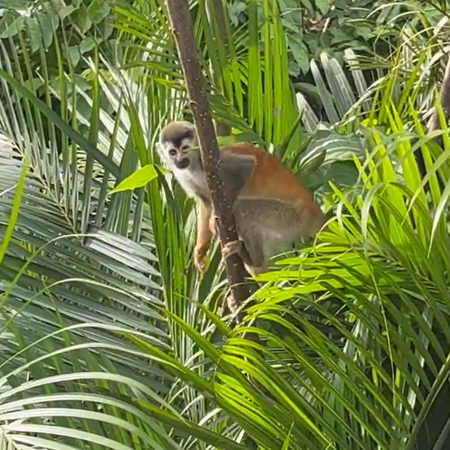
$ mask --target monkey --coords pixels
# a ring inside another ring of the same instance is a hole
[[[314,238],[325,223],[325,215],[313,199],[311,194],[283,164],[278,158],[266,151],[247,143],[237,143],[220,147],[220,167],[233,207],[238,241],[229,243],[222,248],[222,257],[226,258],[235,253],[239,254],[249,274],[254,277],[268,270],[268,261],[277,254],[287,251],[297,240]],[[156,145],[161,160],[171,171],[187,195],[197,200],[199,204],[199,210],[197,218],[197,235],[194,253],[194,265],[201,273],[204,269],[204,260],[212,238],[216,236],[215,218],[210,194],[202,164],[200,152],[191,148],[199,146],[194,124],[183,121],[176,121],[168,124],[160,132],[159,141]]]

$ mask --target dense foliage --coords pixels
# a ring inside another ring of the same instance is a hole
[[[159,162],[153,145],[161,127],[169,121],[190,116],[184,85],[163,1],[75,0],[63,2],[36,0],[6,0],[0,4],[0,448],[97,449],[341,449],[445,449],[450,444],[448,394],[450,336],[448,275],[450,256],[447,209],[450,168],[448,127],[428,135],[424,126],[434,104],[442,117],[435,82],[442,79],[448,33],[448,2],[339,0],[198,0],[190,2],[212,113],[217,122],[230,126],[236,139],[250,140],[278,155],[307,185],[330,216],[330,224],[313,245],[283,259],[277,268],[261,277],[262,285],[241,324],[233,322],[221,306],[225,287],[216,244],[206,273],[200,276],[191,265],[195,225],[194,206],[168,174],[152,173],[150,183],[133,190],[110,191],[140,167]],[[422,178],[414,155],[421,150],[427,175]],[[244,338],[247,331],[259,334],[260,343]]]

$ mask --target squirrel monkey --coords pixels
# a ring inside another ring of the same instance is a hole
[[[270,258],[291,248],[292,244],[301,239],[313,238],[325,222],[325,217],[318,205],[314,202],[310,193],[276,157],[265,151],[245,143],[220,147],[220,167],[227,187],[230,193],[239,241],[229,243],[221,250],[224,258],[238,252],[250,274],[254,276],[267,270],[267,263]],[[169,166],[177,180],[188,196],[193,197],[199,202],[196,245],[194,252],[194,263],[199,272],[204,270],[204,259],[211,241],[215,234],[215,217],[213,212],[210,194],[203,169],[200,152],[191,150],[191,146],[199,146],[194,125],[188,122],[177,121],[169,124],[162,129],[157,147],[162,160]]]

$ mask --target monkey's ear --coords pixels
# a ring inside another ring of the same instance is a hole
[[[160,160],[165,163],[166,161],[166,156],[164,153],[164,149],[160,142],[158,140],[155,144],[156,151],[158,155]]]
[[[250,155],[240,155],[229,153],[221,153],[221,169],[226,183],[230,192],[232,202],[234,202],[252,173],[255,165],[255,158]]]
[[[156,151],[158,155],[161,166],[166,169],[170,169],[170,166],[167,160],[167,158],[165,154],[164,153],[163,146],[159,143],[161,142],[156,142],[155,145]]]

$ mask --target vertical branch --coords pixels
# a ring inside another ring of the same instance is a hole
[[[231,200],[227,194],[224,181],[219,170],[220,158],[219,149],[213,124],[209,110],[206,93],[202,77],[189,7],[189,2],[185,0],[166,0],[171,25],[184,75],[194,121],[197,131],[202,161],[208,186],[211,192],[213,206],[219,231],[219,235],[222,246],[230,242],[238,240]],[[234,254],[225,260],[228,281],[230,285],[234,301],[238,304],[247,299],[250,294],[249,288],[245,281],[246,270],[241,259],[238,254]]]

